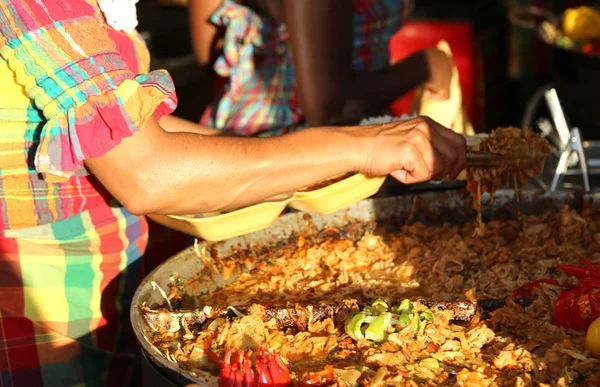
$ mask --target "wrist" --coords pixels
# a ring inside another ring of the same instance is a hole
[[[374,136],[368,134],[371,132],[368,126],[351,126],[347,127],[340,127],[333,129],[336,131],[339,138],[340,145],[337,146],[338,152],[340,148],[347,158],[346,162],[347,162],[351,169],[348,171],[355,172],[361,172],[363,171],[373,147]]]

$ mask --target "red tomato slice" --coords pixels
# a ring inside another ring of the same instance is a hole
[[[600,289],[593,289],[589,294],[589,298],[590,306],[592,314],[596,317],[600,316]]]
[[[578,287],[576,287],[569,292],[569,318],[570,324],[572,329],[577,330],[585,330],[585,323],[584,321],[586,309],[586,297],[580,293]]]
[[[558,296],[555,304],[554,313],[554,321],[556,325],[565,328],[570,328],[569,315],[569,291],[562,291]]]

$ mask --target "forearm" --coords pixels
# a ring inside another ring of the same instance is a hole
[[[385,109],[398,98],[422,84],[426,82],[429,78],[428,68],[426,59],[421,51],[412,55],[388,68],[378,72],[368,73],[355,73],[354,78],[350,84],[349,94],[348,99],[362,99],[366,107],[367,114],[376,114]]]
[[[178,158],[176,165],[162,165],[162,170],[156,173],[157,180],[170,179],[169,188],[162,193],[160,202],[165,204],[158,210],[173,213],[187,213],[203,208],[214,211],[224,209],[232,209],[255,203],[267,197],[296,190],[310,184],[350,170],[359,170],[353,162],[356,154],[349,149],[353,144],[346,134],[325,129],[309,129],[283,137],[266,139],[256,139],[212,138],[206,137],[199,139],[191,134],[171,138],[172,143],[169,147],[180,148],[185,157]],[[173,192],[178,192],[179,199],[173,198]],[[344,148],[348,152],[339,152]],[[169,157],[166,151],[164,157]]]
[[[210,17],[222,4],[224,0],[189,0],[188,13],[191,37],[192,45],[192,49],[197,60],[201,66],[211,66],[217,52],[219,51],[220,39],[218,28],[210,22]]]
[[[222,133],[222,131],[215,129],[202,126],[191,121],[189,121],[173,115],[166,115],[159,121],[160,125],[165,131],[174,133],[179,132],[191,133],[207,135],[217,135]]]
[[[88,165],[112,194],[134,213],[185,214],[232,209],[255,203],[274,195],[289,192],[341,173],[358,170],[360,150],[356,147],[360,142],[344,131],[321,128],[304,130],[296,133],[276,138],[242,138],[207,136],[188,133],[168,133],[163,131],[159,136],[130,137],[106,156],[88,161]],[[136,141],[135,148],[151,150],[152,156],[141,153],[122,155],[118,154],[132,147],[126,143]],[[128,166],[117,160],[129,159]],[[135,169],[129,165],[136,165]]]
[[[304,105],[312,105],[305,109],[308,121],[313,125],[343,125],[356,123],[363,118],[382,113],[394,100],[429,80],[429,73],[426,59],[421,51],[383,70],[376,72],[358,73],[354,72],[337,80],[335,85],[330,85],[331,94],[327,99],[318,105],[306,101]]]

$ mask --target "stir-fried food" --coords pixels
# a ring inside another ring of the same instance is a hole
[[[481,218],[481,195],[486,192],[492,194],[497,191],[500,185],[513,186],[518,191],[518,185],[524,183],[526,179],[541,172],[544,160],[551,151],[548,141],[529,129],[523,130],[513,127],[506,127],[493,130],[489,136],[482,139],[476,152],[496,156],[498,162],[488,168],[478,168],[470,167],[466,169],[467,183],[467,190],[473,194],[475,207],[479,214],[480,227],[478,231],[481,235],[483,229]]]
[[[246,251],[229,258],[212,260],[199,251],[208,265],[197,279],[173,276],[167,304],[143,310],[154,333],[147,338],[165,357],[192,374],[211,373],[230,385],[441,386],[596,386],[600,363],[586,348],[585,327],[598,315],[595,283],[600,261],[600,218],[593,208],[586,206],[578,210],[566,207],[557,212],[488,221],[486,237],[476,235],[477,221],[456,225],[427,225],[417,220],[392,231],[370,229],[349,224],[341,229],[326,229],[315,237],[293,236],[273,248],[270,253]],[[190,296],[183,290],[214,277],[215,272],[231,282],[206,295]],[[471,311],[461,316],[461,308]]]
[[[345,173],[343,174],[337,175],[318,183],[309,186],[301,189],[300,188],[299,192],[307,192],[314,191],[319,189],[324,188],[338,182],[350,177],[354,175],[354,173]]]
[[[544,139],[530,129],[523,130],[513,127],[506,127],[493,130],[489,136],[482,139],[476,151],[502,157],[505,160],[489,168],[467,168],[467,189],[478,199],[481,194],[487,192],[493,194],[502,183],[510,184],[514,174],[520,182],[540,172],[545,158],[551,151],[548,141]]]

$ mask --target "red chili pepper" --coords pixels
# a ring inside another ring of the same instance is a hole
[[[234,382],[235,375],[232,374],[231,359],[234,350],[235,349],[231,348],[226,351],[222,365],[221,370],[219,382],[219,387],[228,387],[233,386]]]
[[[600,269],[597,268],[592,262],[585,258],[581,259],[585,267],[588,271],[590,273],[590,277],[595,279],[600,280]]]
[[[249,350],[246,354],[244,361],[244,377],[242,386],[245,387],[251,387],[255,386],[255,376],[252,367],[251,356],[252,352]]]
[[[256,358],[256,365],[258,378],[257,383],[257,387],[268,387],[273,385],[273,381],[269,371],[267,367],[267,362],[264,357],[264,355],[259,353]]]
[[[593,279],[600,280],[600,270],[592,263],[586,258],[581,258],[582,262],[584,266],[579,266],[567,264],[561,265],[557,267],[566,273],[574,276],[581,280],[588,279]]]
[[[559,265],[558,268],[566,273],[574,276],[581,280],[585,279],[587,276],[587,271],[585,267],[578,266],[574,265],[568,265],[564,264],[566,265]]]
[[[592,279],[584,279],[578,286],[580,292],[585,292],[589,291],[593,289],[596,289],[600,287],[600,280]]]
[[[257,352],[256,359],[256,375],[252,368],[251,351],[247,351],[244,357],[243,351],[235,350],[231,348],[226,351],[222,365],[219,383],[219,387],[287,387],[291,386],[291,378],[287,367],[279,355],[275,353],[271,353],[265,345]]]
[[[210,349],[210,346],[214,337],[216,333],[214,331],[213,333],[204,338],[203,345],[203,349],[208,358],[216,365],[221,368],[222,367],[222,363],[218,356]]]
[[[534,289],[538,288],[544,284],[559,285],[558,281],[553,278],[546,278],[531,282],[522,286],[518,288],[513,291],[513,298],[528,296],[532,296]]]
[[[569,291],[562,291],[558,296],[555,304],[554,313],[554,320],[557,325],[566,328],[570,328],[569,317]]]
[[[274,384],[276,386],[287,386],[291,384],[291,379],[288,368],[283,362],[280,356],[276,353],[272,354],[269,353],[270,357],[267,364]]]

